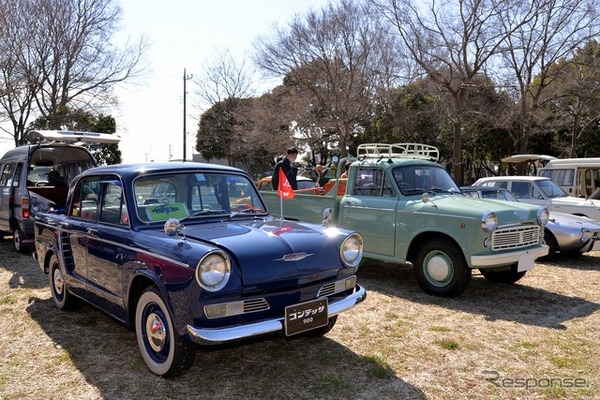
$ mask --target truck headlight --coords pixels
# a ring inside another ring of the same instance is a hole
[[[485,211],[482,217],[481,224],[482,224],[482,228],[484,231],[491,232],[496,228],[497,224],[497,217],[495,213],[490,211]]]
[[[199,285],[204,289],[208,291],[214,292],[222,289],[228,282],[231,270],[231,265],[229,257],[223,251],[215,251],[209,253],[202,258],[198,264],[196,270],[196,279]]]
[[[539,223],[544,226],[548,223],[549,219],[549,211],[547,207],[540,207],[537,212],[537,218]]]
[[[353,233],[346,238],[342,243],[340,250],[340,255],[342,260],[347,266],[351,267],[355,267],[359,264],[362,259],[363,251],[363,241],[361,236],[357,233]]]

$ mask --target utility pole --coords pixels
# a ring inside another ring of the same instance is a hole
[[[188,75],[186,74],[186,70],[184,67],[183,80],[183,160],[185,163],[186,159],[186,105],[186,81],[193,78],[192,74]]]

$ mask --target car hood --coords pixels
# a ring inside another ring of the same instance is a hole
[[[510,224],[519,223],[529,220],[536,221],[539,206],[524,203],[510,202],[500,200],[478,199],[457,194],[452,195],[441,195],[431,196],[429,202],[441,213],[445,213],[449,215],[463,216],[468,215],[474,218],[480,218],[486,210],[493,212],[498,216],[498,226]]]
[[[564,196],[562,197],[558,197],[550,199],[552,205],[557,206],[564,206],[585,207],[591,207],[600,208],[600,201],[569,196]]]
[[[554,224],[560,225],[564,225],[573,226],[579,228],[583,228],[587,229],[591,231],[596,231],[600,232],[600,224],[599,222],[587,217],[574,215],[572,214],[557,212],[550,212],[550,222]]]
[[[340,244],[346,236],[347,232],[332,228],[325,228],[314,225],[277,220],[253,221],[227,222],[190,226],[186,226],[184,233],[187,238],[210,244],[227,251],[239,267],[245,291],[265,290],[274,287],[274,282],[278,288],[293,287],[309,282],[325,279],[338,274],[339,269],[343,268],[338,251]]]

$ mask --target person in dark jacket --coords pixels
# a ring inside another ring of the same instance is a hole
[[[278,190],[279,182],[279,170],[282,169],[287,178],[288,181],[293,190],[297,190],[297,166],[294,164],[296,160],[298,154],[298,150],[293,147],[287,149],[286,154],[276,165],[272,177],[272,186],[273,190]]]

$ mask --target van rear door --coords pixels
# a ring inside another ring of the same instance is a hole
[[[14,207],[13,201],[15,181],[15,175],[14,173],[18,164],[14,162],[10,162],[0,166],[2,170],[0,173],[0,231],[8,232],[12,232],[10,221],[12,208]]]

